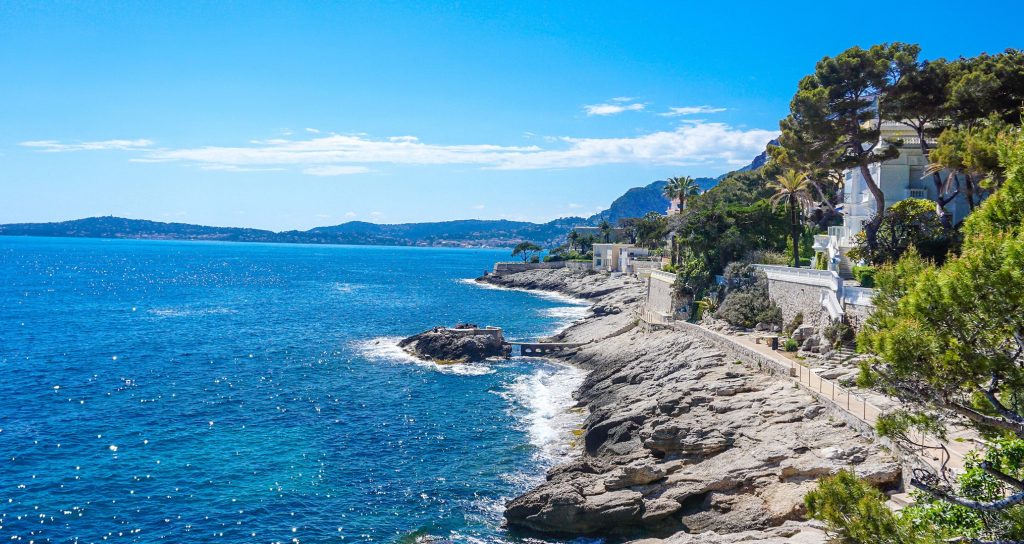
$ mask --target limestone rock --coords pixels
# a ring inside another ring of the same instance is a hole
[[[452,328],[438,327],[404,339],[399,342],[399,347],[412,354],[423,359],[454,363],[461,362],[479,361],[489,357],[509,357],[510,346],[506,345],[500,329],[480,329],[473,325],[461,324]]]
[[[664,469],[649,462],[642,462],[617,468],[613,471],[605,478],[604,483],[607,490],[615,490],[633,486],[649,484],[665,478],[666,474]]]

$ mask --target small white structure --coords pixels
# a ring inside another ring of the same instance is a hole
[[[915,132],[904,124],[892,121],[881,121],[880,129],[883,149],[890,144],[899,146],[899,157],[871,165],[870,174],[884,195],[886,208],[907,198],[935,200],[936,190],[932,177],[923,175],[927,165],[927,160],[920,148],[920,141]],[[828,234],[815,236],[814,251],[826,254],[829,270],[834,270],[844,277],[851,277],[851,264],[846,256],[847,251],[856,246],[856,238],[875,214],[876,203],[859,168],[844,170],[844,190],[841,208],[843,215],[843,225],[829,228]],[[964,218],[970,210],[963,191],[945,207],[954,224]],[[947,180],[948,172],[944,171],[939,174],[943,181]],[[961,186],[965,180],[957,179]]]
[[[633,273],[633,263],[637,258],[649,256],[649,250],[629,244],[607,243],[593,245],[593,270],[613,272]]]

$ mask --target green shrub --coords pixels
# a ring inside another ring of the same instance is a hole
[[[726,277],[730,287],[715,316],[726,321],[733,326],[751,328],[760,322],[778,326],[782,326],[782,318],[780,309],[771,301],[768,294],[767,279],[762,272],[757,271],[748,265],[744,267],[734,267],[730,264],[726,269]]]
[[[805,503],[810,517],[824,522],[833,542],[848,544],[922,544],[940,541],[922,527],[916,527],[908,517],[900,517],[886,506],[884,495],[879,491],[859,478],[852,471],[842,470],[835,475],[821,479],[817,488],[805,496]]]
[[[816,253],[815,257],[814,268],[818,270],[828,270],[828,255],[823,252],[821,253]]]
[[[535,255],[534,255],[530,258],[529,262],[532,263],[539,263],[540,261],[539,256]]]
[[[792,265],[792,257],[784,253],[770,250],[755,250],[748,253],[744,260],[753,263],[772,265]]]
[[[802,312],[798,312],[793,318],[783,329],[783,333],[787,336],[792,336],[793,334],[803,323],[804,316],[803,316]]]
[[[854,266],[852,272],[854,279],[864,287],[874,287],[875,281],[876,268],[872,266]]]
[[[788,352],[796,352],[799,348],[799,344],[796,340],[792,338],[788,338],[784,343],[784,350]]]
[[[828,340],[833,347],[837,347],[845,343],[852,341],[855,337],[853,329],[847,324],[841,321],[833,321],[822,330],[822,334],[826,340]]]

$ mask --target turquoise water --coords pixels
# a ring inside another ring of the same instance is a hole
[[[27,542],[391,542],[428,534],[463,542],[516,540],[500,528],[502,503],[542,477],[544,469],[567,454],[572,431],[582,417],[571,411],[570,392],[582,380],[582,372],[535,358],[446,367],[414,361],[393,347],[397,338],[434,326],[462,321],[505,326],[508,337],[527,338],[550,333],[586,310],[570,301],[515,291],[483,288],[466,281],[508,255],[506,251],[0,237],[0,540]]]

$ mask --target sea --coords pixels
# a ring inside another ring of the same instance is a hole
[[[549,335],[587,314],[586,305],[563,296],[484,287],[470,280],[509,255],[508,250],[0,237],[0,542],[126,542],[534,542],[537,536],[510,533],[501,526],[504,503],[543,479],[545,469],[573,454],[583,415],[570,396],[584,372],[548,359],[518,358],[441,366],[411,358],[395,346],[399,339],[435,326],[465,322],[503,327],[511,340]]]

